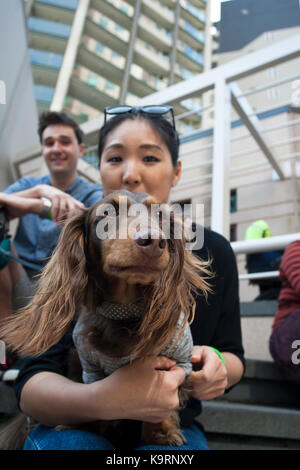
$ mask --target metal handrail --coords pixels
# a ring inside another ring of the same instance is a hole
[[[289,234],[254,240],[232,242],[231,246],[235,254],[235,255],[257,253],[276,250],[284,250],[288,244],[292,243],[293,241],[300,240],[300,233],[292,233],[294,234]],[[274,270],[265,272],[240,274],[238,276],[240,281],[248,280],[278,278],[279,276],[279,271]]]
[[[279,271],[268,271],[266,272],[255,273],[247,274],[240,274],[239,276],[239,280],[246,280],[263,279],[278,278],[279,276]]]
[[[243,254],[247,254],[263,252],[267,251],[280,250],[285,250],[286,246],[294,241],[300,240],[300,232],[296,233],[276,236],[254,240],[250,240],[242,241],[231,242],[231,246],[233,250],[236,255]]]

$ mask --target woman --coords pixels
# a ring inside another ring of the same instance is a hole
[[[272,327],[272,331],[269,342],[269,348],[274,361],[288,381],[294,384],[300,392],[300,369],[299,365],[300,325],[300,273],[299,269],[300,259],[300,241],[296,240],[288,245],[284,252],[279,269],[282,286],[278,299],[278,309],[276,313]]]
[[[26,358],[15,385],[21,408],[24,413],[49,426],[60,424],[67,425],[101,419],[125,419],[141,421],[158,422],[167,417],[171,411],[178,406],[178,386],[184,381],[184,372],[171,361],[165,357],[149,358],[145,361],[137,361],[118,370],[104,380],[90,384],[82,384],[73,382],[63,376],[66,353],[70,345],[70,336],[66,335],[59,343],[37,359]],[[213,258],[213,270],[215,274],[212,287],[214,292],[207,301],[198,297],[196,315],[192,328],[195,347],[192,360],[196,370],[192,372],[193,386],[190,403],[181,418],[188,444],[175,449],[207,449],[207,444],[201,429],[193,423],[193,417],[200,413],[201,405],[199,400],[211,399],[223,394],[227,389],[239,381],[243,373],[243,349],[241,343],[237,273],[235,259],[229,244],[224,238],[213,232],[205,230],[204,247],[196,253],[204,259]],[[172,111],[171,107],[158,107],[134,108],[121,106],[106,110],[106,116],[115,115],[108,120],[100,131],[99,146],[100,173],[105,196],[115,190],[124,189],[134,192],[146,192],[154,196],[159,203],[167,202],[171,188],[180,180],[181,164],[178,160],[179,141],[175,126],[165,118]],[[57,431],[42,425],[31,433],[25,444],[25,449],[114,449],[114,444],[99,436],[79,431]],[[221,350],[225,365],[218,354],[209,345]],[[164,447],[154,446],[150,448],[160,449]]]

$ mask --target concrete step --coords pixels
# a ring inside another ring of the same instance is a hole
[[[201,414],[197,419],[201,422],[208,433],[216,433],[220,435],[225,435],[246,436],[258,438],[285,439],[294,441],[300,447],[300,409],[291,409],[276,407],[252,405],[236,403],[228,403],[215,400],[211,401],[203,402],[203,410]]]
[[[247,436],[223,435],[211,433],[206,433],[207,441],[210,449],[213,450],[282,450],[299,450],[300,446],[298,441],[283,439],[259,438],[255,438]]]
[[[0,414],[10,415],[16,413],[18,410],[17,402],[14,391],[12,387],[13,386],[8,385],[3,382],[0,382]]]
[[[246,360],[246,368],[244,377],[240,383],[220,399],[225,401],[242,403],[288,407],[300,407],[300,387],[297,388],[295,385],[287,382],[277,367],[273,362],[253,360]]]
[[[278,302],[277,300],[259,300],[261,301],[241,302],[240,305],[241,317],[247,317],[252,316],[250,317],[261,316],[274,316],[277,310]]]

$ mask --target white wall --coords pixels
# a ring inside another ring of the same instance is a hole
[[[32,76],[28,53],[26,23],[23,1],[19,0],[0,1],[0,79],[5,83],[6,93],[6,104],[0,104],[0,191],[13,181],[13,176],[11,168],[11,162],[17,153],[36,146],[39,144],[37,132],[38,116],[34,97]]]

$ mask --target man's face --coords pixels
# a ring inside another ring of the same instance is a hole
[[[74,130],[71,126],[60,124],[56,124],[47,126],[42,135],[42,152],[51,175],[56,176],[64,175],[69,176],[76,172],[78,160],[83,154],[85,149],[84,145],[78,143]]]

